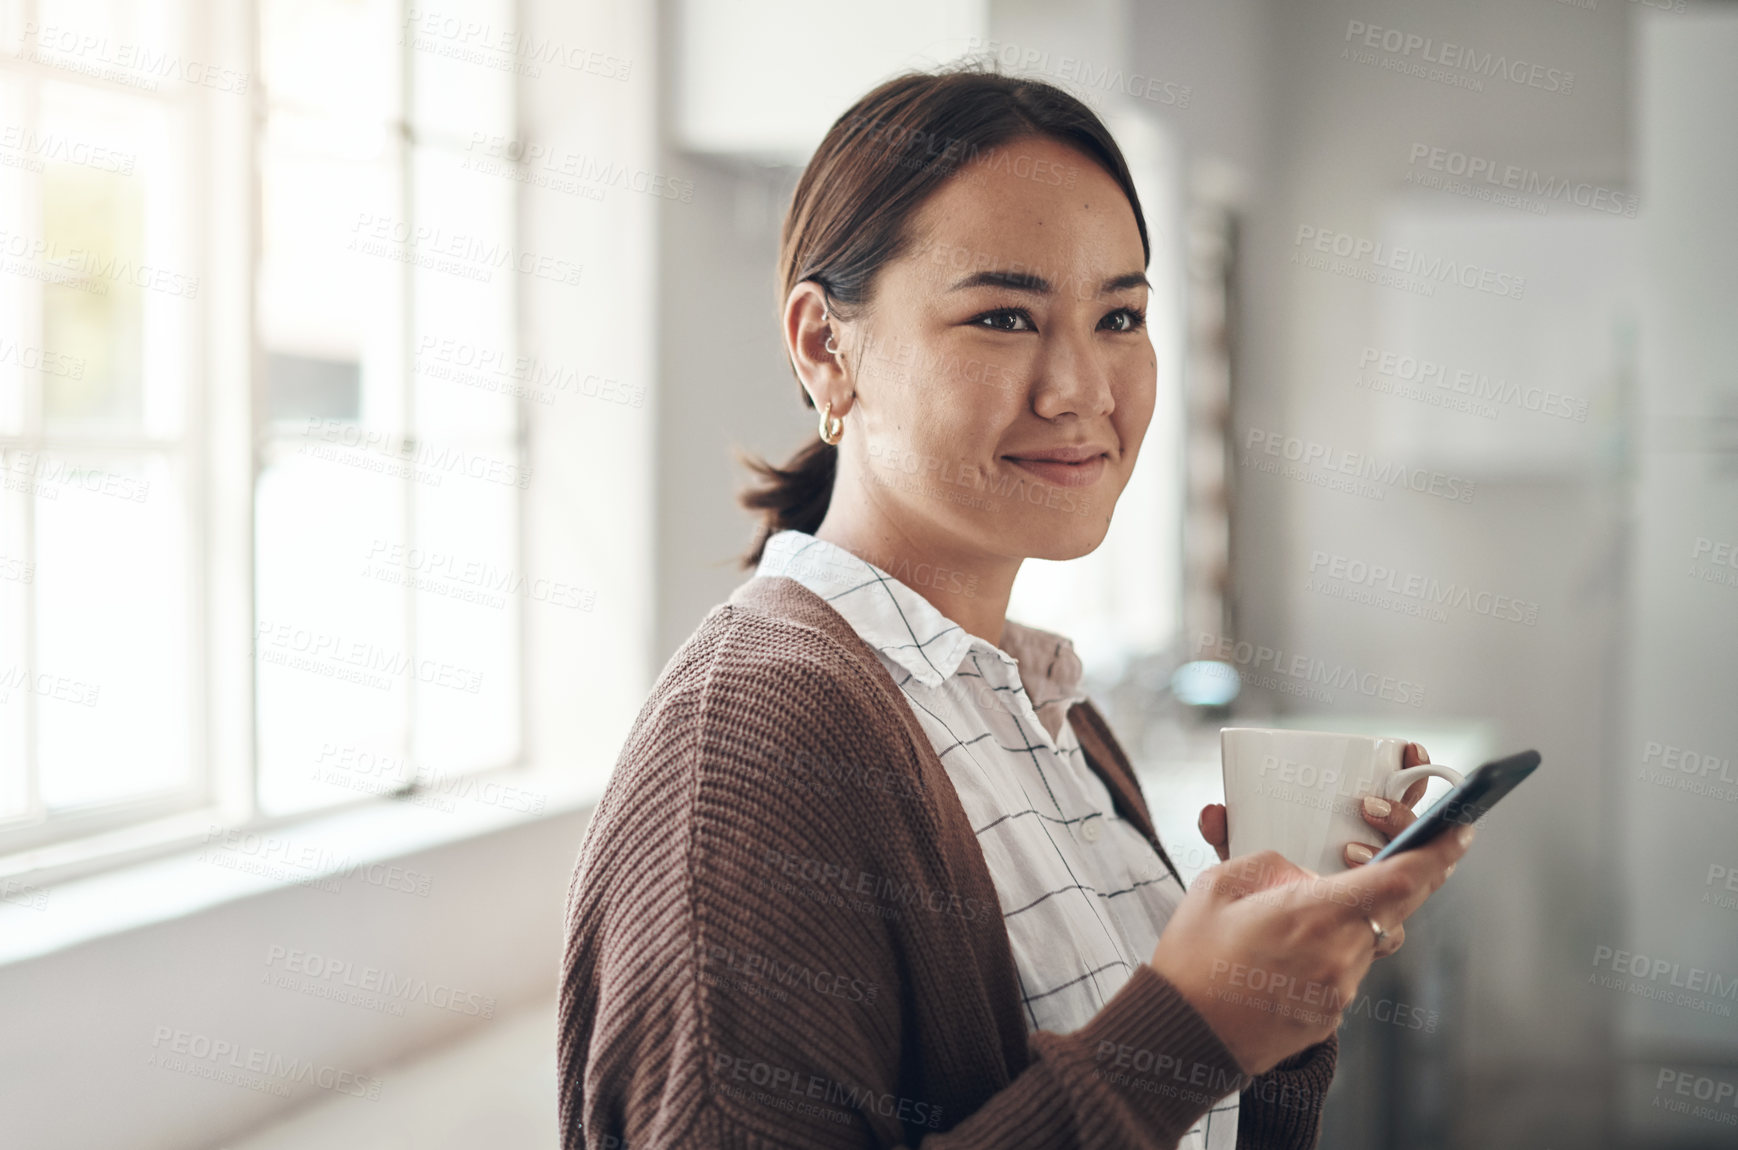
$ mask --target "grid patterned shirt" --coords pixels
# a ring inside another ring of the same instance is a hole
[[[1139,830],[1116,814],[1106,786],[1087,764],[1066,712],[1085,696],[1079,687],[1083,668],[1068,638],[1005,619],[1002,649],[963,630],[904,582],[838,546],[802,531],[784,530],[768,538],[755,574],[791,577],[828,602],[879,656],[925,730],[970,819],[998,894],[1030,1030],[1070,1033],[1086,1023],[1149,956],[1184,892]],[[1235,1150],[1239,1097],[1233,1093],[1220,1101],[1178,1145],[1189,1150]]]

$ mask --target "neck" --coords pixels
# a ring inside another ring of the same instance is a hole
[[[1022,560],[969,549],[956,537],[915,531],[879,515],[852,514],[848,505],[835,500],[814,535],[890,573],[967,632],[1000,648],[1012,586]]]

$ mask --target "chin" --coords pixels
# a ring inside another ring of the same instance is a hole
[[[1061,561],[1078,558],[1097,550],[1108,533],[1109,515],[1107,510],[1102,516],[1078,514],[1037,514],[1021,524],[1019,534],[1022,544],[1016,552],[1028,558]]]

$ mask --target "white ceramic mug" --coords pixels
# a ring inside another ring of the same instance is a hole
[[[1434,775],[1459,786],[1461,773],[1435,764],[1401,769],[1406,739],[1284,729],[1224,728],[1221,732],[1222,767],[1231,857],[1272,849],[1295,864],[1319,874],[1336,874],[1348,869],[1342,853],[1347,842],[1361,842],[1378,851],[1383,844],[1379,834],[1363,819],[1360,808],[1364,795],[1377,794],[1396,804],[1413,781]]]

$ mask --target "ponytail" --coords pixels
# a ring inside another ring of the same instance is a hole
[[[818,529],[829,507],[839,451],[816,436],[780,468],[764,460],[738,453],[738,459],[764,482],[743,491],[737,498],[743,507],[763,513],[754,544],[741,560],[743,568],[751,570],[760,562],[767,539],[779,531],[793,529],[812,534]]]

